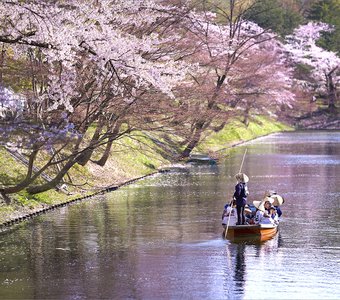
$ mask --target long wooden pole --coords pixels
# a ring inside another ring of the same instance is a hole
[[[239,173],[241,173],[243,165],[247,151],[247,148],[246,148],[244,153],[240,168]]]
[[[230,203],[230,205],[231,209],[229,213],[227,225],[225,231],[225,238],[227,237],[227,233],[229,226],[231,213],[233,209],[232,205],[233,201],[233,198]],[[246,148],[244,153],[242,161],[240,167],[239,173],[241,173],[243,165],[247,151],[247,148]]]

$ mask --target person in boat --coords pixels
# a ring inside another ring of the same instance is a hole
[[[245,208],[245,214],[246,220],[246,224],[249,225],[255,224],[255,212],[257,211],[253,211],[253,209],[248,205],[246,205]]]
[[[272,205],[270,201],[271,200],[263,200],[261,201],[254,201],[254,205],[257,209],[255,217],[255,224],[274,224],[274,220],[271,218],[270,209]]]
[[[271,206],[269,210],[270,216],[273,221],[274,224],[278,224],[279,222],[279,217],[277,212],[277,208],[276,210],[275,206]]]
[[[272,205],[275,207],[278,217],[280,218],[282,214],[282,211],[280,206],[284,203],[284,198],[276,193],[276,191],[267,190],[265,193],[264,198],[268,197],[273,201]]]
[[[228,218],[229,220],[229,225],[235,225],[236,221],[236,203],[234,199],[231,203],[227,203],[224,207],[224,209],[222,215],[222,226],[224,226],[228,224]]]
[[[236,201],[237,218],[237,222],[236,225],[243,225],[246,223],[245,214],[244,209],[245,211],[245,206],[247,202],[247,196],[249,195],[249,191],[247,186],[247,182],[249,182],[249,179],[247,175],[243,173],[237,173],[235,177],[237,181],[237,183],[235,187],[235,191],[233,196]]]
[[[275,208],[277,212],[278,217],[280,218],[282,215],[281,205],[285,204],[284,203],[284,198],[279,195],[275,194],[276,195],[272,195],[271,198],[273,199],[273,203],[272,204]]]
[[[280,207],[278,206],[274,206],[275,210],[276,208],[277,216],[280,217],[282,216],[282,211]]]

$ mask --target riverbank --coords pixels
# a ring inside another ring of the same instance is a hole
[[[339,119],[340,109],[335,107],[334,111],[331,111],[327,108],[320,108],[310,113],[303,115],[296,119],[296,127],[299,128],[317,130],[340,130],[340,121]]]
[[[52,190],[36,195],[30,195],[26,193],[11,195],[11,204],[7,206],[4,202],[0,202],[0,224],[8,226],[37,215],[62,206],[89,198],[118,188],[161,171],[166,167],[170,167],[173,161],[165,158],[157,151],[151,151],[152,146],[146,139],[142,142],[131,137],[125,139],[115,146],[115,151],[103,168],[90,162],[86,167],[77,166],[71,170],[69,176],[74,184],[61,191]],[[197,149],[195,153],[204,153],[216,158],[225,156],[235,146],[258,137],[281,131],[292,130],[290,126],[262,117],[257,117],[247,126],[237,120],[231,123],[218,133],[210,132],[205,135],[201,144]],[[18,179],[24,175],[24,168],[12,157],[4,149],[0,150],[0,177],[3,182],[8,184]]]

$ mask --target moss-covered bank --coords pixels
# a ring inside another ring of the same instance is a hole
[[[69,175],[74,185],[68,187],[67,192],[59,192],[55,190],[51,190],[37,195],[30,195],[24,192],[15,195],[11,195],[12,202],[9,206],[0,201],[0,224],[34,212],[45,210],[52,207],[57,207],[59,204],[68,202],[75,199],[80,199],[106,189],[107,187],[119,185],[132,179],[156,172],[160,168],[172,163],[160,155],[157,151],[153,151],[152,144],[146,137],[140,137],[131,136],[120,140],[116,145],[107,164],[103,167],[90,163],[85,167],[77,166],[72,169]],[[195,152],[208,153],[212,155],[226,154],[231,147],[235,145],[255,138],[261,136],[280,131],[291,130],[289,126],[276,122],[264,117],[256,117],[247,127],[236,119],[218,133],[212,132],[207,132],[201,144]],[[18,181],[24,176],[25,168],[21,163],[17,161],[6,151],[0,148],[0,180],[2,184],[10,184]]]

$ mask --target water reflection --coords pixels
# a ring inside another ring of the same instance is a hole
[[[273,239],[263,242],[245,242],[233,243],[227,242],[226,248],[225,272],[225,281],[224,286],[226,294],[227,295],[233,298],[241,299],[246,298],[252,298],[250,299],[258,298],[259,292],[254,291],[249,294],[248,292],[249,288],[247,283],[249,279],[249,270],[254,270],[254,267],[259,268],[258,274],[268,271],[268,272],[273,271],[272,275],[275,274],[275,264],[270,266],[271,257],[275,256],[278,253],[279,249],[282,245],[282,238],[280,234],[277,234]],[[262,284],[266,284],[266,278],[262,278],[265,280]],[[231,281],[230,274],[232,274],[232,279]],[[267,278],[270,280],[271,276]]]
[[[245,244],[242,243],[237,245],[237,249],[235,267],[234,276],[234,280],[236,284],[236,289],[239,291],[243,291],[243,288],[245,280],[246,263],[245,260],[245,248],[246,250]]]
[[[340,298],[340,293],[332,288],[340,284],[337,274],[340,267],[338,257],[340,246],[340,203],[339,199],[340,149],[340,133],[313,133],[289,133],[267,137],[245,145],[248,149],[243,171],[251,176],[249,201],[261,199],[265,190],[275,189],[286,198],[279,232],[274,238],[263,243],[233,243],[223,239],[220,216],[225,203],[232,197],[235,183],[234,175],[238,172],[245,148],[235,149],[232,154],[217,166],[191,167],[187,173],[163,174],[89,201],[64,208],[22,224],[0,236],[0,299],[93,299],[97,298],[114,299],[185,299],[189,298],[208,299],[269,299],[290,298],[327,299]],[[279,287],[281,293],[273,293]]]

